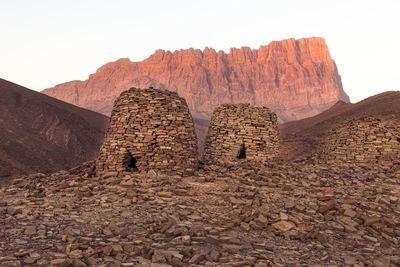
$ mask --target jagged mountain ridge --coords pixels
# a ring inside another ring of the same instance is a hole
[[[106,64],[101,67],[85,81],[73,81],[57,85],[52,88],[45,89],[43,93],[67,102],[105,114],[109,116],[114,101],[121,92],[131,87],[144,88],[151,87],[175,91],[181,96],[185,98],[194,117],[208,120],[214,108],[224,103],[232,103],[247,102],[259,106],[265,105],[276,112],[281,122],[299,119],[315,115],[335,104],[339,100],[349,103],[349,99],[344,91],[342,85],[335,62],[331,59],[328,48],[323,38],[312,37],[298,40],[290,39],[274,42],[253,50],[247,47],[233,48],[227,53],[210,48],[206,48],[202,51],[198,49],[179,50],[174,52],[158,50],[148,58],[140,62],[132,62],[128,59],[121,59]]]

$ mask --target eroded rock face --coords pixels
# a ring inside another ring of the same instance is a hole
[[[307,38],[298,40],[290,39],[276,42],[272,42],[268,45],[253,50],[247,47],[233,48],[227,53],[209,48],[203,50],[189,49],[172,52],[158,49],[153,55],[141,62],[132,62],[128,59],[120,59],[115,62],[108,63],[100,68],[85,81],[72,81],[44,90],[43,93],[70,103],[105,114],[110,115],[114,101],[121,92],[132,87],[145,88],[152,87],[171,90],[177,92],[180,96],[185,98],[194,117],[208,119],[216,107],[224,103],[235,103],[246,102],[256,106],[264,105],[276,112],[280,121],[296,120],[314,115],[330,107],[340,99],[348,103],[349,99],[343,90],[341,80],[335,63],[331,58],[324,38]]]

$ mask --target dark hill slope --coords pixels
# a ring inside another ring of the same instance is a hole
[[[282,148],[284,157],[289,160],[305,158],[319,150],[324,143],[324,141],[330,130],[340,125],[348,120],[364,116],[374,116],[394,124],[400,125],[400,91],[389,91],[370,97],[355,104],[345,103],[340,101],[329,109],[313,117],[296,121],[289,122],[281,125],[280,128],[283,146]]]
[[[2,79],[0,79],[0,123],[1,127],[0,136],[0,177],[5,177],[17,174],[35,172],[44,172],[71,167],[90,159],[94,158],[102,142],[104,133],[108,123],[108,118],[103,115],[69,104]]]

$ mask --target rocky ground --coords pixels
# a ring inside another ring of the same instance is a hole
[[[99,177],[91,177],[90,167],[54,173],[50,175],[38,174],[15,179],[11,185],[3,186],[0,190],[0,266],[151,266],[156,267],[179,266],[394,266],[400,266],[400,170],[385,170],[356,168],[352,170],[320,164],[296,163],[259,169],[245,162],[239,165],[213,166],[202,167],[194,176],[187,177],[158,175],[152,171],[147,174],[124,173],[119,175],[112,173]]]

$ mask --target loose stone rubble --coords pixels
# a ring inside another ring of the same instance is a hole
[[[255,107],[248,104],[224,104],[215,109],[210,122],[203,155],[203,159],[206,164],[230,161],[236,161],[239,159],[250,159],[259,162],[277,162],[280,158],[280,148],[279,133],[276,114],[265,107]]]
[[[131,88],[130,90],[124,91],[116,101],[114,105],[109,125],[99,157],[96,163],[96,171],[100,173],[111,171],[140,171],[145,172],[151,169],[171,174],[193,173],[198,164],[197,140],[192,118],[185,100],[177,95],[177,93],[165,90]]]
[[[250,160],[243,160],[238,163],[202,166],[194,175],[186,176],[159,174],[151,169],[148,173],[110,172],[94,177],[94,161],[76,169],[54,173],[50,175],[38,174],[15,179],[11,185],[2,187],[0,193],[0,266],[150,266],[157,267],[180,266],[394,266],[400,265],[400,170],[389,172],[378,167],[346,169],[312,162],[302,162],[283,165],[259,166]]]
[[[332,164],[339,164],[348,163],[360,166],[368,166],[372,164],[378,164],[383,168],[391,168],[396,162],[400,164],[400,129],[393,125],[387,124],[376,118],[370,117],[366,117],[348,121],[342,127],[332,130],[326,146],[322,154],[323,159]]]
[[[166,91],[165,95],[154,89],[140,91],[133,89],[121,95],[116,103],[102,154],[97,161],[88,162],[76,168],[47,175],[37,174],[15,178],[10,184],[0,187],[0,266],[122,266],[153,267],[208,266],[362,266],[393,267],[400,266],[400,165],[394,159],[391,166],[387,165],[388,143],[393,150],[393,132],[375,121],[361,121],[358,127],[350,123],[339,132],[333,144],[342,144],[343,138],[355,138],[346,146],[353,152],[358,151],[355,145],[366,135],[376,134],[376,140],[367,139],[365,160],[370,158],[371,145],[377,145],[378,157],[374,164],[356,164],[348,158],[336,165],[317,158],[289,163],[277,162],[279,143],[277,139],[276,117],[266,109],[254,109],[246,105],[225,105],[222,110],[242,111],[247,116],[240,116],[237,124],[229,120],[224,122],[217,111],[210,132],[210,139],[206,153],[207,164],[195,168],[194,158],[180,149],[186,145],[196,144],[187,106],[173,93]],[[135,165],[140,171],[133,172],[124,162],[127,151],[134,157],[154,143],[145,141],[147,136],[156,136],[172,142],[167,134],[176,135],[167,125],[178,124],[187,136],[170,149],[176,153],[181,152],[189,162],[187,166],[180,157],[178,163],[166,156],[168,165],[156,160],[169,153],[140,154],[147,162],[143,166],[138,159]],[[150,123],[144,125],[141,103],[145,106],[150,98],[160,110],[156,111],[148,106],[149,114],[165,114],[155,119],[155,115],[148,116]],[[238,160],[231,160],[241,154],[237,144],[246,146],[246,156]],[[174,111],[179,120],[170,119],[162,110]],[[257,122],[257,118],[266,118],[269,113],[268,127]],[[259,154],[257,149],[268,146],[268,154]],[[218,154],[217,147],[229,150],[228,154]],[[342,155],[332,147],[333,155]],[[230,130],[240,138],[234,140]],[[256,155],[269,160],[256,160]],[[222,132],[223,127],[228,130],[228,135]],[[260,139],[266,142],[258,147]],[[128,114],[135,116],[135,123]]]

